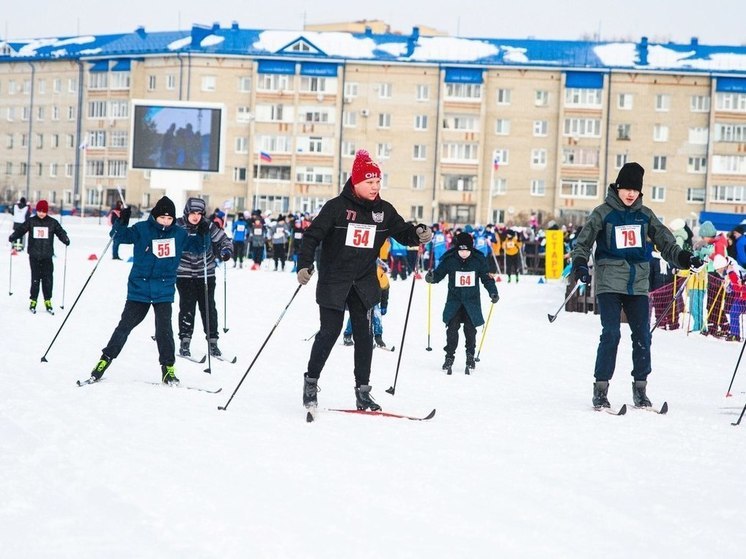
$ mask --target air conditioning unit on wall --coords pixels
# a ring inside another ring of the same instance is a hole
[[[370,113],[369,109],[361,109],[360,114],[364,117],[368,117]]]

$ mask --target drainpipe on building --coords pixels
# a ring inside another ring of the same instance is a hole
[[[436,209],[438,205],[437,194],[438,163],[439,159],[439,133],[441,125],[442,86],[442,82],[444,78],[442,66],[438,64],[438,77],[436,113],[435,140],[435,151],[433,159],[433,184],[431,208],[431,224],[437,222],[436,215]]]
[[[74,146],[75,164],[72,203],[72,209],[75,209],[76,203],[80,195],[81,167],[80,169],[81,157],[81,147],[84,142],[82,135],[83,93],[84,67],[82,61],[76,60],[78,67],[78,97],[76,121],[76,142]]]
[[[31,80],[29,108],[27,149],[26,166],[26,178],[25,195],[26,199],[30,201],[30,179],[32,171],[31,170],[31,153],[33,140],[32,137],[34,114],[34,102],[35,80],[35,67],[33,63],[27,61],[27,63],[31,69]]]

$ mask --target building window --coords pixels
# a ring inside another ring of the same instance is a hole
[[[447,83],[445,90],[445,98],[455,100],[481,101],[482,95],[482,84]]]
[[[633,98],[632,94],[628,93],[620,93],[618,96],[617,108],[621,110],[632,110],[633,106]]]
[[[107,115],[107,105],[106,101],[92,101],[88,103],[88,118],[105,118]]]
[[[353,111],[344,111],[343,114],[343,127],[349,128],[353,128],[357,126],[357,112]]]
[[[201,79],[201,90],[207,92],[212,92],[216,91],[216,83],[217,81],[216,76],[203,76]]]
[[[508,193],[508,188],[507,179],[502,177],[493,177],[494,179],[492,187],[491,195],[504,195]]]
[[[235,137],[235,153],[246,154],[248,153],[248,137]]]
[[[600,108],[602,105],[602,90],[598,89],[574,88],[565,88],[565,106],[592,108]]]
[[[669,135],[669,128],[667,125],[659,124],[655,124],[653,131],[653,140],[657,142],[664,142],[668,141]]]
[[[617,127],[617,140],[624,141],[629,141],[631,138],[631,124],[619,124]]]
[[[417,221],[420,221],[424,219],[424,207],[421,205],[414,205],[410,207],[410,218]]]
[[[243,93],[247,93],[251,92],[251,76],[242,76],[238,78],[238,88],[239,92]]]
[[[233,175],[233,182],[245,182],[247,179],[247,167],[234,167],[232,175]]]
[[[128,131],[114,130],[109,133],[109,147],[114,148],[128,148]]]
[[[94,131],[90,131],[88,135],[88,148],[106,148],[106,131],[102,130],[96,130]]]
[[[707,157],[689,157],[687,165],[687,172],[690,173],[700,174],[704,174],[706,171]]]
[[[238,106],[237,108],[236,121],[242,123],[246,123],[251,121],[253,117],[249,106]]]
[[[548,121],[544,120],[533,121],[533,135],[536,137],[546,137],[548,134]]]
[[[532,179],[530,182],[530,194],[533,196],[545,196],[546,192],[545,179]]]
[[[378,113],[378,128],[391,128],[391,113]]]
[[[629,154],[626,153],[622,154],[616,154],[615,157],[615,167],[617,170],[622,168],[622,166],[628,162],[628,155]]]
[[[543,90],[535,90],[535,97],[534,102],[535,106],[549,106],[549,91]]]
[[[414,129],[421,131],[427,130],[428,126],[428,115],[416,115],[414,121]]]
[[[562,179],[560,187],[560,196],[568,198],[597,198],[598,194],[598,182],[596,181],[581,179]]]
[[[704,96],[700,95],[691,97],[690,108],[691,112],[708,112],[710,109],[710,96]]]
[[[344,85],[344,98],[352,99],[358,96],[359,86],[358,82],[346,82]]]
[[[373,87],[378,89],[378,98],[384,99],[391,98],[392,96],[393,85],[390,83],[380,83]]]
[[[415,99],[418,101],[428,101],[430,97],[429,96],[430,87],[427,85],[421,84],[416,85],[416,90]]]
[[[512,90],[508,89],[501,88],[497,90],[497,105],[509,105],[511,102],[511,91]]]
[[[508,135],[510,132],[510,120],[506,119],[496,119],[495,133],[498,135]]]
[[[443,128],[450,130],[458,130],[479,132],[479,121],[474,116],[468,115],[446,115],[443,120]]]
[[[302,76],[300,80],[299,91],[306,93],[319,93],[324,94],[327,90],[327,82],[326,78],[318,77]]]
[[[88,89],[93,90],[102,90],[108,88],[108,72],[94,72],[88,74]]]
[[[157,77],[154,75],[148,75],[147,91],[153,91],[156,89],[157,85]]]
[[[442,158],[444,162],[469,163],[476,163],[478,160],[478,143],[470,143],[452,142],[450,143],[444,143],[442,149]]]
[[[734,123],[715,123],[715,141],[722,142],[746,142],[746,124]]]
[[[651,200],[658,202],[665,202],[665,194],[666,188],[663,186],[651,186],[650,189]]]
[[[709,136],[709,131],[708,127],[695,127],[693,128],[689,128],[688,133],[688,143],[695,145],[707,145]]]
[[[111,82],[110,87],[111,89],[122,90],[129,89],[131,81],[131,76],[130,72],[113,72],[111,76]]]
[[[665,112],[670,111],[671,103],[671,96],[667,94],[657,94],[655,97],[655,110],[661,112]]]
[[[535,168],[542,168],[546,167],[547,161],[547,150],[542,148],[532,149],[531,154],[531,166]]]
[[[734,112],[746,112],[746,94],[738,93],[717,93],[716,98],[716,105],[718,110]]]
[[[705,203],[705,188],[687,188],[687,196],[686,201],[689,203]]]
[[[356,143],[349,141],[343,141],[341,144],[341,153],[342,157],[346,157],[347,158],[355,156],[356,152]]]
[[[166,77],[166,89],[169,90],[174,90],[176,87],[176,76],[173,74],[168,74]]]
[[[746,202],[746,186],[742,185],[715,185],[712,191],[711,198],[713,202],[718,202],[741,203]]]
[[[426,188],[425,175],[412,175],[412,181],[411,186],[413,190],[423,190]]]
[[[601,123],[600,119],[568,118],[564,120],[563,136],[586,137],[600,137],[601,133]]]
[[[413,147],[413,160],[426,160],[426,145],[422,144],[415,144]]]
[[[509,149],[495,149],[494,152],[494,163],[501,165],[509,165]]]
[[[376,147],[376,157],[380,160],[389,158],[391,153],[391,144],[387,143],[378,143]]]
[[[667,163],[667,156],[653,156],[653,171],[663,172],[666,171]]]

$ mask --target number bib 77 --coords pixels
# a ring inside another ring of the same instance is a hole
[[[460,288],[467,287],[471,287],[475,286],[476,282],[475,272],[473,271],[464,272],[460,271],[455,271],[455,287]]]
[[[168,238],[166,239],[153,239],[152,244],[153,254],[158,258],[171,258],[175,257],[175,238]]]
[[[375,241],[376,225],[348,223],[345,245],[355,248],[374,248]]]
[[[620,225],[614,227],[616,246],[618,249],[637,248],[642,247],[642,225]]]

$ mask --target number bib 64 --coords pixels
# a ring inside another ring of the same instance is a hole
[[[158,258],[171,258],[175,257],[175,238],[168,238],[166,239],[153,239],[152,244],[153,254]]]
[[[356,248],[374,248],[375,241],[376,225],[348,223],[345,245]]]
[[[614,228],[616,245],[617,249],[638,248],[642,247],[642,225],[619,225]]]
[[[474,271],[469,271],[465,272],[461,271],[456,271],[454,281],[455,287],[459,288],[468,287],[472,287],[476,285],[476,275]]]

